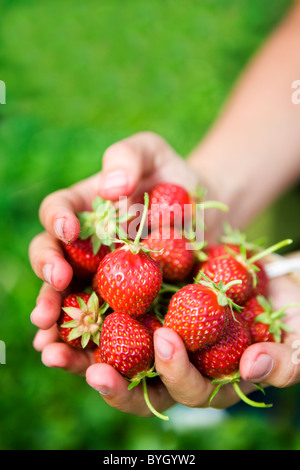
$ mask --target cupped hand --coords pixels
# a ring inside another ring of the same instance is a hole
[[[190,190],[198,185],[199,178],[166,142],[156,134],[148,133],[141,133],[110,146],[104,154],[102,171],[95,175],[68,188],[56,192],[46,197],[40,207],[40,218],[45,230],[32,241],[29,251],[30,259],[33,270],[44,282],[37,299],[37,304],[31,315],[31,322],[39,328],[34,340],[34,348],[42,353],[42,361],[46,366],[62,368],[71,373],[86,376],[87,383],[101,394],[105,401],[119,410],[140,416],[147,416],[151,414],[145,402],[141,385],[128,391],[128,381],[110,366],[103,364],[95,364],[92,352],[77,350],[60,341],[57,333],[56,322],[60,314],[62,301],[70,285],[73,275],[72,268],[65,259],[61,246],[61,241],[67,242],[77,239],[80,231],[80,225],[75,212],[88,210],[97,194],[106,199],[117,200],[121,196],[132,198],[148,190],[156,184],[165,181],[178,183]],[[207,407],[214,387],[209,380],[203,377],[190,362],[181,338],[173,331],[164,327],[155,332],[154,339],[156,368],[160,376],[160,380],[149,381],[148,390],[151,403],[159,411],[164,411],[177,402],[189,407]],[[240,374],[244,380],[242,387],[246,394],[254,389],[253,382],[263,381],[264,384],[284,387],[299,382],[300,368],[295,362],[296,352],[293,347],[300,335],[300,327],[298,319],[299,309],[290,309],[287,321],[292,327],[294,332],[287,335],[284,344],[261,343],[248,347],[241,360]],[[288,303],[300,301],[300,288],[288,278],[280,278],[271,282],[271,293],[277,309]],[[226,408],[240,400],[230,384],[221,388],[210,405],[218,408]],[[263,370],[263,365],[267,365],[267,369]]]
[[[240,400],[231,384],[223,386],[211,403],[210,398],[215,386],[206,378],[202,376],[190,362],[182,340],[175,332],[168,328],[162,327],[154,333],[155,359],[156,370],[159,374],[159,380],[149,379],[148,384],[148,392],[150,401],[155,409],[161,413],[178,403],[188,407],[203,408],[210,406],[221,409],[225,409],[235,404]],[[109,405],[124,412],[140,416],[152,416],[145,402],[141,385],[128,391],[128,381],[123,377],[112,367],[106,364],[95,364],[91,353],[76,350],[58,340],[56,329],[53,327],[46,331],[39,331],[35,339],[35,348],[42,351],[42,360],[46,366],[63,368],[72,373],[85,375],[88,384],[98,392]],[[287,316],[284,321],[293,331],[284,334],[284,341],[280,343],[259,343],[251,345],[244,353],[240,362],[241,381],[240,386],[244,393],[248,394],[257,389],[254,384],[259,383],[263,386],[287,387],[298,383],[300,378],[300,308],[291,307],[286,310]],[[300,286],[287,276],[271,280],[270,291],[275,309],[279,309],[290,303],[300,303]],[[267,401],[262,394],[262,402]]]
[[[71,242],[79,236],[80,226],[76,213],[81,211],[90,210],[92,202],[97,196],[111,200],[116,201],[122,196],[126,196],[131,200],[161,182],[173,182],[181,185],[190,191],[197,186],[199,179],[196,174],[172,148],[166,141],[159,136],[150,132],[142,132],[114,144],[105,151],[102,162],[102,171],[85,180],[79,182],[70,187],[51,194],[45,198],[40,207],[40,219],[45,231],[37,235],[32,241],[29,248],[29,257],[33,270],[43,283],[36,302],[36,306],[31,314],[31,322],[40,329],[34,339],[34,348],[42,353],[42,361],[46,366],[63,368],[71,373],[84,375],[86,370],[93,361],[92,355],[87,351],[76,350],[59,341],[56,324],[61,311],[62,300],[66,296],[73,277],[73,272],[71,267],[64,256],[61,242]],[[127,383],[113,369],[108,376],[123,384],[123,388],[119,385],[119,390],[123,390]],[[130,395],[130,401],[134,404],[134,398],[138,393],[134,390]],[[123,397],[126,401],[128,393]]]
[[[162,412],[176,403],[189,407],[200,408],[205,408],[209,406],[220,409],[225,409],[241,401],[231,384],[223,385],[210,403],[211,395],[215,387],[210,380],[202,376],[189,360],[186,350],[180,337],[170,329],[163,327],[154,333],[155,357],[156,369],[160,376],[160,383],[149,381],[148,389],[150,400],[155,409]],[[258,388],[254,384],[260,383],[261,386],[287,387],[296,384],[300,381],[300,307],[291,307],[286,310],[287,316],[284,321],[291,328],[293,332],[285,333],[283,343],[260,343],[254,344],[247,348],[242,357],[240,363],[241,380],[239,384],[245,395],[249,395]],[[111,367],[104,364],[93,364],[86,370],[86,378],[89,385],[99,392],[108,404],[125,412],[142,416],[152,416],[145,403],[141,386],[128,391],[128,382]],[[270,290],[275,310],[279,309],[290,303],[300,303],[300,286],[287,276],[271,280]],[[261,402],[268,403],[267,398],[262,394]]]

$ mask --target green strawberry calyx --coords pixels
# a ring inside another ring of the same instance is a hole
[[[68,336],[68,340],[70,341],[81,337],[81,344],[84,349],[91,339],[98,347],[100,342],[100,334],[103,321],[104,315],[109,306],[106,302],[99,308],[99,299],[96,293],[93,291],[87,303],[80,297],[76,297],[79,307],[63,307],[62,310],[73,319],[66,322],[61,325],[62,328],[72,328]]]
[[[194,284],[203,285],[210,288],[215,291],[217,295],[217,299],[220,306],[224,306],[228,305],[230,307],[232,314],[235,320],[234,311],[240,312],[243,308],[230,299],[226,294],[226,293],[232,286],[243,283],[241,280],[234,280],[229,282],[225,285],[221,280],[218,284],[213,281],[200,270],[194,280]]]
[[[79,237],[81,239],[91,238],[93,249],[93,253],[97,254],[102,244],[112,248],[117,235],[120,239],[126,236],[121,224],[129,219],[129,214],[127,213],[121,215],[119,210],[112,201],[102,199],[101,197],[97,197],[92,204],[92,211],[77,212],[77,216],[81,226],[81,231]]]
[[[221,243],[226,245],[243,246],[247,250],[254,252],[259,252],[262,250],[262,246],[265,242],[265,239],[261,238],[251,242],[247,240],[247,235],[239,230],[237,229],[233,229],[228,221],[223,224],[223,228],[224,234],[220,238]]]
[[[282,331],[290,332],[294,331],[281,320],[287,316],[285,312],[286,309],[293,307],[300,307],[300,303],[290,303],[279,309],[275,311],[271,299],[267,300],[264,296],[260,295],[256,297],[264,311],[255,318],[255,322],[263,323],[269,326],[269,333],[273,335],[276,342],[280,343]]]
[[[232,384],[235,391],[239,397],[242,401],[250,406],[258,408],[268,408],[274,406],[271,404],[267,404],[263,402],[257,402],[252,400],[246,395],[242,391],[238,383],[241,379],[239,371],[223,378],[218,379],[214,379],[210,382],[217,385],[213,391],[210,397],[209,402],[210,403],[219,391],[221,387],[228,384]],[[261,385],[257,383],[253,384],[265,395],[265,392]]]

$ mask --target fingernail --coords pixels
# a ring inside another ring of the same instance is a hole
[[[104,177],[103,187],[102,188],[106,190],[122,187],[127,186],[128,182],[128,176],[125,172],[121,171],[116,171],[108,174]]]
[[[253,365],[250,373],[249,378],[251,380],[259,381],[267,377],[271,372],[273,368],[274,364],[274,362],[271,356],[264,354],[260,354],[257,359]]]
[[[108,387],[104,386],[97,386],[97,388],[96,388],[100,395],[104,396],[108,396],[110,393],[110,389]]]
[[[48,284],[52,285],[52,278],[51,280],[52,272],[52,265],[50,264],[45,264],[43,268],[43,275],[45,280]]]
[[[156,350],[156,351],[159,356],[162,360],[169,360],[172,358],[174,349],[172,344],[168,341],[158,335],[157,334],[155,342]]]
[[[65,218],[59,218],[55,221],[54,226],[54,230],[58,238],[64,238],[64,228]]]

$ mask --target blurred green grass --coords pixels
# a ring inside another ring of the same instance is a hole
[[[289,3],[282,0],[270,2],[232,0],[228,2],[212,0],[179,2],[152,0],[124,2],[118,1],[35,1],[3,0],[0,7],[0,77],[7,85],[7,104],[0,107],[0,250],[0,294],[1,304],[0,339],[5,341],[7,349],[7,365],[0,365],[0,449],[298,449],[300,441],[299,422],[295,419],[298,389],[276,392],[276,411],[253,413],[242,406],[228,415],[219,424],[201,424],[181,430],[153,419],[142,419],[121,413],[108,407],[96,392],[88,388],[83,378],[67,374],[63,371],[44,367],[38,355],[31,346],[36,329],[28,319],[41,284],[32,273],[28,260],[28,246],[32,237],[42,229],[38,219],[38,209],[41,201],[48,193],[69,185],[101,169],[101,157],[105,149],[115,141],[141,130],[151,130],[157,132],[169,141],[183,157],[196,145],[212,123],[240,71],[284,13]],[[248,228],[253,235],[267,235],[271,241],[298,235],[292,218],[300,198],[292,190]],[[284,212],[284,221],[278,224],[278,215],[282,205],[289,203],[290,210]]]

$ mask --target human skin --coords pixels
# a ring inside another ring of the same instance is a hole
[[[114,144],[105,151],[103,158],[102,171],[88,179],[48,196],[41,204],[40,217],[45,231],[34,238],[30,246],[29,254],[33,270],[44,282],[37,299],[37,305],[31,315],[31,322],[39,328],[34,340],[34,347],[41,352],[42,362],[49,367],[60,367],[71,373],[85,375],[88,384],[100,393],[110,405],[125,412],[142,416],[150,415],[140,387],[127,391],[128,382],[109,365],[94,363],[92,355],[85,351],[76,351],[58,340],[55,323],[59,316],[62,299],[72,279],[72,269],[63,256],[60,240],[70,241],[79,237],[80,225],[75,212],[88,209],[96,194],[115,201],[121,196],[131,197],[161,181],[173,181],[191,189],[200,182],[208,189],[207,198],[219,200],[229,206],[230,210],[226,217],[235,228],[243,228],[290,186],[300,179],[300,105],[293,104],[291,98],[291,83],[300,76],[299,50],[296,45],[300,43],[300,5],[298,1],[293,8],[252,60],[234,87],[227,102],[207,135],[184,161],[163,138],[150,132],[142,132]],[[155,408],[162,411],[177,403],[192,407],[206,407],[213,387],[210,381],[202,376],[190,363],[180,337],[169,328],[161,328],[154,335],[156,368],[162,380],[155,386],[149,385],[149,397]],[[288,309],[288,321],[294,332],[287,334],[283,344],[261,343],[250,346],[242,356],[240,370],[246,392],[253,390],[252,382],[259,382],[277,387],[290,386],[299,382],[300,368],[292,359],[295,352],[293,348],[294,341],[300,339],[299,308]],[[271,293],[276,309],[290,302],[300,302],[300,287],[287,276],[271,281]],[[231,386],[222,387],[212,403],[215,408],[226,408],[239,400]],[[210,211],[207,219],[209,239],[213,240],[221,233],[222,217],[215,211]]]

